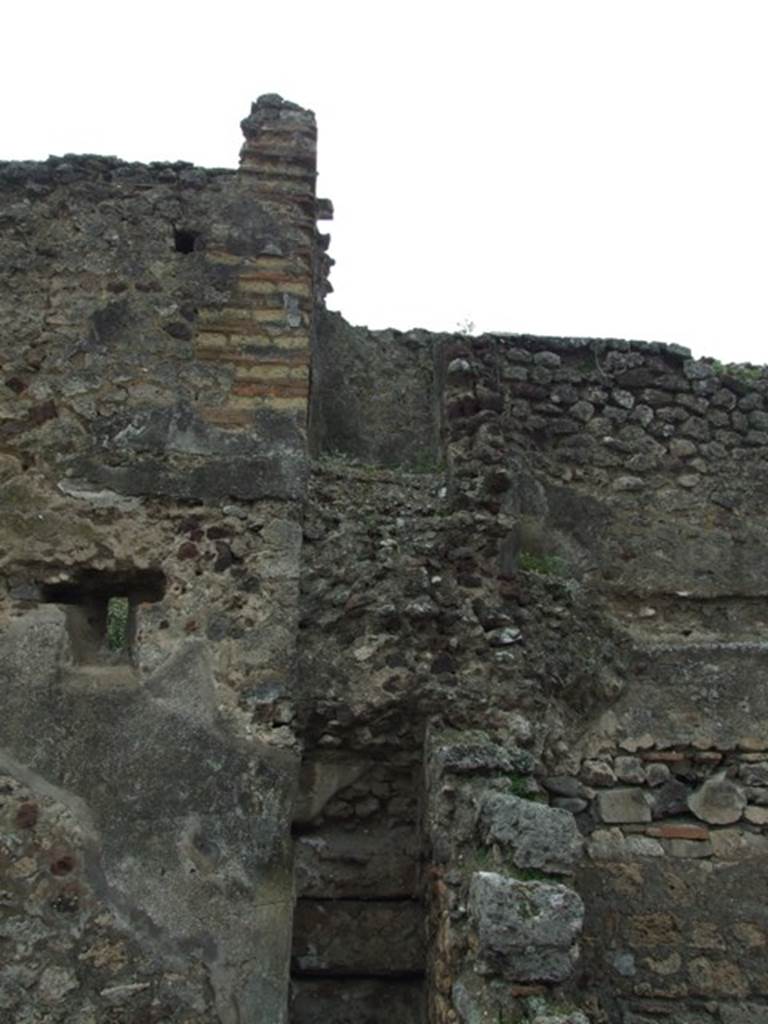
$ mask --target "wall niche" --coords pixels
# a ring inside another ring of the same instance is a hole
[[[131,569],[113,571],[83,570],[67,580],[41,584],[42,601],[62,606],[65,610],[73,666],[133,667],[136,630],[136,609],[139,604],[160,601],[164,595],[166,586],[165,576],[160,570],[150,569],[141,570]]]

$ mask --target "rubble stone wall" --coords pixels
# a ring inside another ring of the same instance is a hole
[[[340,642],[320,659],[342,680],[353,649],[370,651],[365,696],[379,673],[405,660],[407,684],[391,671],[387,686],[427,722],[424,828],[430,865],[423,874],[429,923],[428,990],[434,1021],[573,1019],[644,1024],[661,1019],[711,1024],[758,1020],[767,1011],[763,962],[768,923],[755,889],[765,884],[766,854],[763,773],[768,755],[765,684],[766,420],[767,377],[762,369],[692,360],[685,350],[655,344],[513,336],[470,338],[388,333],[370,370],[397,395],[408,387],[397,377],[402,351],[431,349],[429,380],[437,381],[444,475],[399,477],[412,501],[385,497],[382,470],[367,503],[357,494],[346,510],[382,552],[356,555],[362,570],[343,592],[347,614],[326,609]],[[553,904],[558,931],[515,938],[520,906],[542,923]],[[355,361],[379,336],[339,333]],[[422,387],[420,416],[434,418],[434,390]],[[350,387],[356,401],[365,393],[359,370]],[[387,590],[398,552],[402,579]],[[367,470],[352,464],[357,489]],[[563,814],[581,838],[568,839]],[[570,904],[563,885],[582,901]]]

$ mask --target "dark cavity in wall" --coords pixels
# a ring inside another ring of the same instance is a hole
[[[193,253],[196,249],[199,236],[199,232],[190,229],[182,228],[174,228],[174,245],[175,251],[184,254],[188,254]]]
[[[40,589],[43,602],[65,606],[72,657],[75,665],[130,663],[135,632],[135,614],[137,604],[160,601],[165,593],[166,582],[164,574],[158,570],[132,570],[113,572],[86,570],[69,580],[42,584]]]
[[[294,826],[297,901],[293,925],[291,1024],[347,1024],[351,1022],[421,1024],[423,1017],[424,938],[425,928],[420,879],[420,837],[421,771],[414,758],[373,759],[361,752],[337,750],[334,754],[313,751],[303,765]]]

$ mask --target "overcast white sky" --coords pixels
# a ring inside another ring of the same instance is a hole
[[[766,143],[768,4],[763,0],[402,0],[269,0],[201,2],[197,0],[39,0],[3,9],[1,158],[45,158],[49,153],[94,152],[141,160],[184,159],[211,166],[236,166],[241,120],[258,94],[275,91],[316,111],[320,127],[319,192],[333,199],[334,305],[356,324],[452,330],[471,320],[477,329],[634,338],[682,343],[721,360],[768,362],[768,160]]]

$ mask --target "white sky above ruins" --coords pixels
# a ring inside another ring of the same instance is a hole
[[[0,80],[5,104],[0,159],[45,158],[49,153],[96,152],[135,160],[182,159],[209,166],[235,166],[240,143],[239,122],[259,94],[273,91],[316,111],[320,128],[319,193],[334,200],[337,218],[331,225],[334,293],[329,304],[357,324],[451,330],[472,320],[476,329],[674,341],[721,360],[768,362],[768,154],[766,131],[768,6],[761,0],[409,0],[376,4],[350,0],[294,0],[237,2],[40,0],[4,11],[4,51]]]

